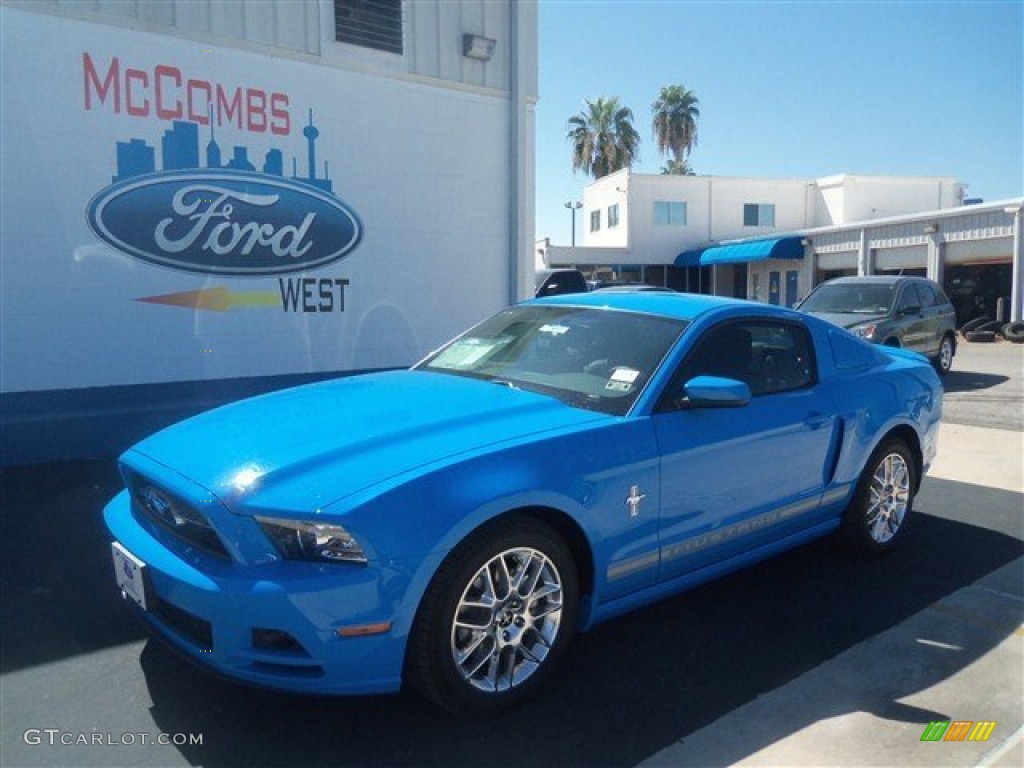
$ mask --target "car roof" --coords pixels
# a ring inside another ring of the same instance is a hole
[[[767,314],[778,312],[779,308],[766,304],[741,300],[697,294],[653,291],[610,291],[563,295],[532,300],[526,303],[550,305],[590,307],[600,307],[648,313],[687,320],[691,320],[709,311],[726,309],[731,307],[752,309]]]
[[[867,276],[848,276],[836,278],[827,281],[828,284],[892,284],[909,281],[924,281],[927,279],[919,276],[899,275],[869,275]]]

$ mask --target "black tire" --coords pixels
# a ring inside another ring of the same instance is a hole
[[[876,556],[887,553],[900,541],[910,515],[917,486],[917,470],[913,455],[906,443],[899,438],[889,438],[881,443],[871,455],[859,480],[854,496],[844,513],[840,530],[840,538],[846,547],[857,554]]]
[[[989,343],[995,341],[995,334],[991,331],[970,331],[965,335],[965,339],[969,342],[976,343]]]
[[[976,332],[983,332],[990,331],[997,335],[1001,335],[1004,324],[999,321],[991,321],[976,327],[978,328],[972,329]]]
[[[955,353],[955,341],[953,335],[948,333],[942,338],[937,356],[932,361],[933,365],[940,376],[944,376],[950,371]]]
[[[405,670],[406,680],[415,690],[444,709],[457,714],[490,714],[520,703],[552,676],[575,630],[578,600],[578,576],[571,551],[552,528],[530,517],[517,517],[493,523],[469,537],[447,557],[427,589],[412,629]],[[527,595],[521,592],[524,582],[530,582]],[[466,654],[457,661],[460,650]]]
[[[1009,341],[1016,343],[1024,343],[1024,322],[1019,321],[1008,323],[1002,327],[1002,335]]]
[[[974,330],[980,326],[990,322],[990,318],[984,315],[972,319],[963,324],[959,330],[962,334],[966,335],[967,332]]]

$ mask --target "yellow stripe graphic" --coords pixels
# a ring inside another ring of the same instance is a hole
[[[226,287],[215,288],[137,298],[140,302],[192,309],[221,312],[225,312],[237,307],[242,308],[280,306],[280,297],[277,291],[263,291],[241,292],[232,291]]]

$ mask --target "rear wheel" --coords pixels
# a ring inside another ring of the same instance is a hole
[[[549,678],[573,635],[578,597],[578,581],[572,554],[555,532],[545,524],[527,517],[501,522],[470,537],[453,552],[438,571],[425,596],[413,628],[407,665],[407,679],[420,693],[450,711],[488,713],[517,704]]]
[[[865,554],[881,554],[890,550],[899,539],[911,510],[916,486],[915,465],[912,453],[904,441],[894,438],[884,442],[874,451],[863,472],[853,499],[844,514],[841,531],[845,541],[850,548]]]

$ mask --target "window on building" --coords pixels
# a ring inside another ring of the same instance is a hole
[[[654,226],[685,226],[687,222],[687,206],[685,202],[654,201]]]
[[[403,53],[402,8],[401,0],[334,0],[336,41],[399,54]]]
[[[614,204],[609,206],[607,215],[608,221],[608,228],[613,228],[619,226],[619,204]]]
[[[600,210],[595,210],[590,212],[590,231],[595,232],[599,231],[601,227],[601,215]]]
[[[744,204],[743,215],[743,226],[775,227],[775,204]]]

